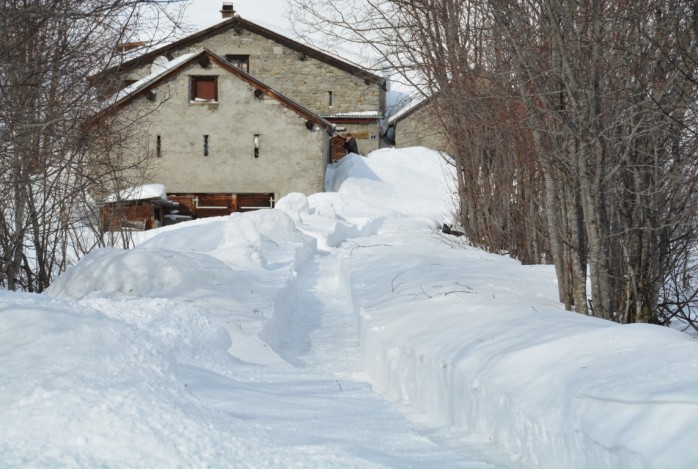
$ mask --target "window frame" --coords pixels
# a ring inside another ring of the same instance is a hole
[[[192,103],[217,103],[219,99],[218,86],[218,76],[214,75],[190,75],[190,80],[189,101]],[[214,96],[213,99],[207,99],[199,96],[203,90],[197,85],[200,83],[207,83],[205,82],[213,83]]]
[[[226,54],[224,57],[227,62],[236,67],[248,73],[249,73],[249,69],[250,55],[248,54]],[[240,59],[244,59],[244,67],[241,67],[239,64]]]

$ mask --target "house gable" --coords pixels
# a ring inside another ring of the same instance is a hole
[[[108,112],[112,110],[122,108],[135,99],[144,96],[148,99],[154,94],[153,89],[163,83],[180,74],[195,62],[201,66],[204,70],[210,67],[210,63],[214,63],[218,67],[250,85],[256,97],[260,98],[262,94],[267,96],[297,113],[298,115],[307,119],[311,123],[318,126],[331,134],[333,130],[332,124],[300,104],[278,92],[212,52],[205,49],[196,52],[183,55],[172,61],[172,65],[166,68],[160,73],[151,74],[118,93],[113,103],[108,106],[103,112]],[[205,73],[198,74],[206,77]]]
[[[388,119],[388,124],[393,125],[397,125],[400,121],[410,117],[414,113],[418,111],[424,107],[430,105],[434,97],[432,96],[427,96],[419,95],[421,96],[414,97],[412,102],[406,105],[400,109]]]
[[[169,193],[229,194],[234,193],[271,193],[277,198],[292,192],[315,193],[323,190],[324,171],[328,161],[329,134],[333,129],[330,123],[247,74],[209,51],[204,50],[188,56],[169,68],[134,85],[130,92],[119,97],[107,110],[128,122],[137,122],[144,134],[140,139],[140,146],[132,151],[151,154],[152,172],[151,181],[164,184]],[[209,79],[215,83],[215,99],[194,100],[192,83],[201,78]],[[147,116],[141,120],[135,120],[135,116]]]

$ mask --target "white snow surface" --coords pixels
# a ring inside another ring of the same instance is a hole
[[[145,184],[128,188],[121,191],[117,194],[111,194],[105,198],[104,202],[131,201],[146,200],[159,198],[166,199],[167,197],[165,187],[163,184]]]
[[[559,305],[552,266],[524,266],[509,258],[484,253],[436,229],[451,217],[452,172],[435,151],[414,148],[379,150],[367,158],[351,155],[329,168],[326,193],[286,196],[272,209],[190,222],[146,232],[135,249],[98,249],[67,271],[42,295],[0,291],[0,467],[241,467],[698,468],[698,342],[676,330],[648,325],[620,325],[567,312]]]

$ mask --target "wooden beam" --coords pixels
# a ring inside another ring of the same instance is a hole
[[[197,61],[202,68],[207,69],[211,66],[211,62],[209,58],[206,54],[202,54],[197,57]]]

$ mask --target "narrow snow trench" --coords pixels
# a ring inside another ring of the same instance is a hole
[[[296,366],[335,380],[340,388],[361,386],[364,391],[357,405],[386,413],[385,421],[396,422],[402,425],[402,429],[391,429],[391,433],[398,435],[408,444],[423,440],[425,445],[433,445],[434,456],[444,452],[443,461],[448,461],[447,467],[492,468],[525,468],[523,464],[502,448],[484,439],[456,428],[444,427],[436,423],[423,413],[402,402],[390,402],[386,396],[376,393],[369,384],[360,348],[358,325],[347,275],[349,254],[340,248],[306,263],[292,282],[292,288],[295,301],[285,321],[287,328],[277,347],[277,352],[285,359]],[[413,467],[427,467],[416,461]],[[394,417],[396,413],[402,414],[400,418]]]

